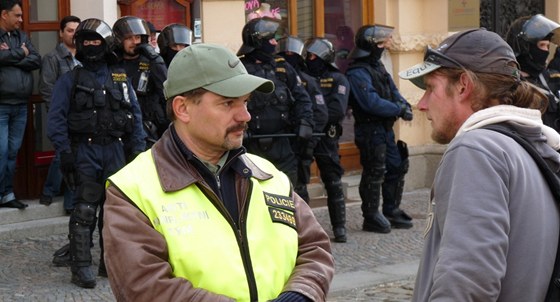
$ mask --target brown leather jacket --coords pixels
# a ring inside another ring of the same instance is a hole
[[[217,302],[234,300],[227,297],[198,288],[194,288],[188,280],[174,277],[168,259],[168,251],[164,237],[153,228],[148,218],[114,185],[110,184],[107,190],[104,212],[103,238],[106,264],[111,288],[118,301],[210,301]],[[294,192],[296,208],[295,216],[299,235],[299,246],[298,257],[292,274],[282,291],[292,291],[301,293],[314,301],[325,301],[334,272],[334,260],[332,256],[329,237],[317,221],[308,205]],[[204,181],[193,165],[186,160],[168,129],[152,148],[153,155],[161,186],[166,193],[183,189],[198,182]],[[245,204],[247,196],[248,180],[242,177],[236,177],[236,184],[241,209]],[[239,158],[250,168],[253,176],[258,179],[264,179],[272,177],[257,167],[242,154]]]

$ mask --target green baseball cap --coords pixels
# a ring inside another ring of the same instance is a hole
[[[219,95],[227,97],[239,97],[250,93],[255,90],[265,93],[271,93],[274,89],[274,85],[272,81],[249,74],[243,64],[234,53],[222,46],[210,44],[194,44],[178,52],[172,60],[168,69],[167,79],[164,83],[164,94],[167,99],[198,88],[203,88]]]

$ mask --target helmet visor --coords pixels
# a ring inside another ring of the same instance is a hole
[[[286,37],[279,40],[278,39],[278,44],[277,48],[278,52],[291,52],[296,53],[301,56],[303,52],[304,44],[301,40],[293,37]]]
[[[133,35],[149,35],[150,33],[149,27],[145,21],[139,18],[129,18],[124,21],[117,26],[114,30],[117,35],[117,33],[124,38]]]
[[[185,27],[180,27],[176,26],[178,27],[174,27],[171,29],[170,40],[170,45],[177,44],[193,45],[192,44],[192,31],[191,31]]]
[[[523,25],[520,35],[523,39],[529,42],[534,43],[538,42],[538,41],[547,39],[550,34],[552,34],[552,37],[550,37],[550,41],[558,45],[560,42],[560,24],[557,23],[547,18],[540,14],[537,14],[526,21]]]
[[[369,28],[365,31],[364,36],[370,39],[373,44],[377,44],[385,41],[390,38],[393,32],[394,28],[389,26],[380,25],[376,25],[374,26]]]
[[[76,32],[81,31],[79,30],[88,31],[86,30],[97,32],[103,39],[107,40],[106,39],[112,36],[112,31],[110,27],[105,23],[100,20],[91,18],[93,19],[87,19],[81,22],[76,30]]]
[[[273,19],[263,18],[256,23],[254,29],[253,36],[260,40],[268,40],[276,37],[275,36],[275,35],[278,30],[280,25],[277,21]]]
[[[306,52],[314,54],[323,60],[328,63],[333,63],[335,55],[334,50],[330,41],[323,39],[313,39],[308,42],[306,46]]]

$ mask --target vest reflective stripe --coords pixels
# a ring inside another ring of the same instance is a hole
[[[248,279],[244,264],[251,264],[255,278],[259,302],[276,298],[281,292],[294,268],[298,250],[298,235],[295,229],[285,224],[273,222],[271,213],[280,211],[289,212],[288,210],[267,205],[264,193],[285,196],[289,195],[290,187],[288,178],[274,167],[270,162],[256,156],[246,155],[259,167],[275,177],[262,182],[251,177],[252,187],[248,211],[249,215],[242,213],[242,220],[247,222],[240,227],[243,237],[236,230],[195,184],[180,191],[164,193],[160,186],[153,160],[151,150],[138,155],[137,159],[109,179],[148,216],[155,229],[163,235],[168,245],[169,259],[174,275],[189,280],[195,287],[231,297],[239,301],[250,301]],[[136,183],[131,183],[129,175],[143,175]],[[242,245],[249,245],[249,255],[242,255]]]

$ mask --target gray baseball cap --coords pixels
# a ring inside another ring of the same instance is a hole
[[[271,93],[274,89],[274,85],[272,81],[249,74],[243,64],[234,53],[222,46],[210,44],[194,44],[178,52],[172,60],[168,69],[167,79],[164,83],[164,94],[167,99],[198,88],[203,88],[219,95],[227,97],[238,97],[249,94],[255,90],[265,93]]]
[[[403,71],[399,72],[399,76],[403,79],[409,80],[421,89],[425,89],[424,81],[423,77],[439,68],[444,67],[466,69],[479,73],[491,73],[507,75],[519,79],[520,75],[519,66],[514,53],[510,46],[497,34],[482,28],[459,32],[446,38],[435,50],[427,47],[424,58],[424,62],[411,67]]]

